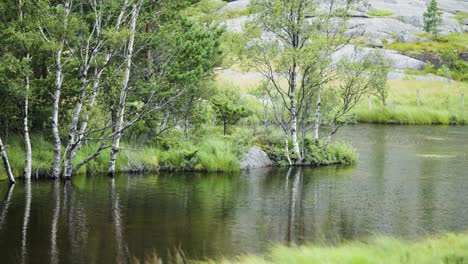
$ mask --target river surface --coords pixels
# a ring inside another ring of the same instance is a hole
[[[0,263],[124,263],[132,257],[143,258],[154,253],[165,260],[174,249],[181,249],[188,258],[202,258],[264,252],[271,244],[300,244],[310,242],[330,244],[345,240],[363,239],[379,234],[413,239],[443,232],[460,232],[468,229],[468,127],[399,126],[359,125],[345,127],[339,132],[338,139],[352,143],[360,155],[358,164],[351,166],[335,166],[311,169],[262,169],[248,173],[226,174],[208,174],[180,173],[152,175],[122,175],[113,179],[103,176],[86,177],[80,176],[67,183],[45,181],[21,182],[9,189],[7,182],[0,182]]]

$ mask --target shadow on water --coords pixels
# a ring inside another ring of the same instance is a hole
[[[75,177],[72,182],[22,181],[13,186],[0,185],[0,254],[4,263],[130,263],[134,258],[143,260],[149,256],[153,262],[161,260],[165,263],[169,259],[198,259],[237,255],[244,253],[261,253],[272,244],[300,245],[308,242],[334,244],[343,240],[363,239],[376,234],[388,235],[412,239],[439,232],[468,230],[468,182],[466,174],[468,170],[468,135],[462,128],[367,126],[347,127],[341,131],[340,140],[351,141],[361,156],[356,166],[334,166],[319,168],[282,168],[254,170],[249,172],[222,174],[173,173],[153,175],[121,175],[113,179],[103,176]]]

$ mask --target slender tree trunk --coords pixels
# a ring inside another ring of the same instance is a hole
[[[285,145],[286,157],[288,161],[289,166],[292,166],[292,162],[290,157],[289,144],[288,136],[286,134],[285,139]]]
[[[291,134],[293,147],[293,151],[296,156],[298,162],[302,162],[298,138],[298,118],[296,108],[296,85],[297,79],[296,81],[297,75],[296,69],[297,67],[296,61],[294,58],[293,66],[291,71],[289,83],[290,89],[289,93],[290,103],[291,126],[290,132]]]
[[[68,152],[65,156],[64,175],[65,178],[70,178],[77,170],[72,166],[77,152],[81,147],[85,138],[86,129],[87,129],[90,117],[89,113],[93,109],[99,89],[101,77],[113,56],[112,51],[108,51],[100,69],[96,67],[94,71],[92,92],[90,96],[83,120],[80,125],[78,124],[82,111],[85,95],[85,90],[88,83],[88,71],[91,66],[91,61],[95,58],[98,51],[94,51],[94,54],[89,55],[89,44],[88,47],[87,54],[92,58],[86,58],[84,62],[88,62],[84,66],[82,73],[80,94],[75,109],[72,124],[69,135],[70,141],[67,147]],[[123,5],[116,22],[115,29],[117,31],[119,30],[126,10],[128,6],[128,1],[126,0]],[[99,38],[101,29],[100,26],[102,17],[102,13],[98,12],[100,17],[96,18],[97,30],[98,31],[97,35]]]
[[[53,104],[51,121],[52,125],[53,143],[53,151],[54,155],[52,167],[52,172],[51,177],[55,179],[60,177],[61,168],[61,149],[62,145],[60,137],[59,124],[59,112],[61,96],[63,80],[64,78],[62,59],[62,55],[65,43],[66,43],[66,36],[64,35],[61,38],[60,47],[56,52],[54,56],[55,62],[55,70],[56,74],[55,79],[55,84],[53,96]],[[68,29],[68,17],[71,11],[72,7],[72,0],[69,0],[64,3],[63,32],[63,35]]]
[[[59,111],[61,95],[63,76],[61,59],[62,53],[61,49],[55,54],[56,65],[56,69],[55,90],[53,96],[53,105],[51,121],[52,123],[52,132],[54,140],[53,141],[53,151],[54,155],[52,169],[52,178],[57,178],[60,176],[61,154],[61,148],[62,146],[60,137],[59,126]]]
[[[131,32],[130,37],[128,44],[126,57],[126,61],[124,73],[124,78],[121,87],[121,91],[117,114],[117,119],[114,127],[116,133],[113,139],[112,147],[111,149],[109,166],[108,173],[112,177],[115,173],[115,171],[117,156],[120,149],[120,143],[122,135],[122,129],[124,125],[124,118],[127,98],[128,88],[128,84],[130,77],[133,55],[135,34],[136,32],[136,24],[139,14],[140,8],[140,4],[133,4],[132,17],[130,32]]]
[[[88,125],[89,119],[89,113],[92,109],[94,106],[95,102],[98,92],[100,83],[100,79],[104,70],[105,69],[97,70],[96,68],[93,83],[93,88],[92,93],[89,100],[86,113],[80,127],[79,136],[78,142],[76,148],[78,150],[83,142],[82,141]],[[106,65],[110,58],[110,54],[108,54],[106,58]]]
[[[26,82],[25,86],[26,94],[24,99],[23,112],[23,127],[25,155],[25,159],[24,176],[27,180],[31,178],[32,168],[32,150],[30,137],[29,130],[29,99],[30,81],[29,76],[26,76],[25,82]],[[27,56],[28,60],[30,58],[30,54],[28,52]]]
[[[82,71],[82,75],[80,79],[80,88],[76,104],[75,105],[69,133],[68,135],[69,139],[65,152],[64,163],[64,168],[63,175],[65,179],[70,179],[71,175],[72,162],[76,154],[77,147],[79,138],[78,132],[79,118],[81,115],[82,110],[85,97],[86,86],[88,82],[87,77],[88,66],[86,65]]]
[[[6,173],[9,179],[11,184],[15,184],[16,183],[9,161],[6,151],[6,150],[0,137],[0,153]]]
[[[314,140],[316,144],[318,144],[319,138],[320,116],[321,118],[321,99],[322,87],[320,87],[320,88],[317,95],[316,106],[315,120],[314,127]]]
[[[24,138],[25,160],[25,164],[23,174],[26,179],[31,179],[32,163],[32,150],[29,132],[29,98],[30,82],[29,75],[26,75],[25,80],[25,93],[23,109],[23,134]],[[25,34],[24,19],[23,4],[24,4],[21,0],[17,3],[19,3],[19,8],[20,20],[22,24],[22,33]],[[30,56],[29,50],[26,55],[26,58],[29,62]]]
[[[291,110],[290,109],[291,121],[291,129],[290,131],[292,139],[293,151],[296,156],[298,162],[301,162],[301,156],[298,138],[298,131],[297,127],[298,125],[298,121],[296,109],[296,104],[295,95],[292,94],[290,98]]]

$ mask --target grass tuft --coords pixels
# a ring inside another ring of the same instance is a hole
[[[381,10],[375,10],[367,12],[368,15],[378,17],[383,17],[390,16],[394,14],[395,14],[395,12],[387,10],[379,9]]]

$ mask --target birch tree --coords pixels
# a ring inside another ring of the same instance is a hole
[[[299,136],[306,128],[306,119],[309,115],[311,100],[316,98],[316,116],[315,130],[318,135],[320,119],[321,92],[324,86],[335,79],[332,69],[332,63],[331,54],[349,42],[350,38],[345,36],[344,31],[348,12],[351,7],[351,0],[347,5],[335,7],[333,0],[329,5],[328,9],[322,10],[314,0],[294,0],[282,1],[257,0],[252,3],[254,9],[257,13],[255,18],[246,29],[249,40],[244,51],[248,67],[253,68],[262,73],[268,83],[267,88],[271,98],[279,97],[281,106],[276,109],[284,108],[287,112],[287,118],[281,117],[282,122],[280,127],[287,127],[286,134],[286,141],[292,140],[293,164],[302,164],[303,155]]]
[[[65,72],[64,71],[64,67],[72,58],[72,53],[66,52],[68,41],[68,37],[72,35],[69,28],[71,12],[73,7],[73,0],[64,0],[55,6],[47,6],[47,13],[41,16],[39,27],[40,32],[43,39],[48,46],[54,59],[54,64],[55,77],[52,95],[52,105],[51,122],[53,141],[53,160],[51,177],[55,179],[60,177],[61,169],[61,163],[62,143],[60,135],[59,112]]]
[[[93,18],[90,23],[92,25],[85,24],[81,26],[80,35],[76,43],[78,52],[75,52],[79,62],[80,68],[80,79],[78,93],[75,104],[68,134],[68,141],[64,156],[64,167],[63,174],[64,178],[71,178],[73,163],[77,153],[88,134],[89,113],[93,110],[98,94],[102,75],[108,66],[116,51],[115,47],[109,46],[108,41],[105,36],[104,30],[110,30],[118,34],[129,6],[128,0],[123,1],[120,8],[117,8],[116,19],[112,19],[113,15],[111,6],[101,0],[94,0],[89,2],[89,6]],[[115,24],[103,24],[107,21],[115,21]],[[94,75],[89,73],[94,67]],[[91,90],[86,89],[91,85]],[[97,129],[105,129],[105,126]],[[82,17],[86,14],[80,14]]]
[[[6,172],[8,178],[11,184],[13,184],[16,182],[14,176],[12,172],[11,166],[8,158],[5,146],[0,137],[0,155],[2,159],[3,165]]]
[[[109,165],[108,174],[114,176],[117,157],[117,155],[120,149],[120,143],[124,126],[125,114],[127,98],[129,90],[129,82],[132,66],[132,62],[134,54],[134,48],[136,29],[137,22],[140,12],[142,1],[140,1],[132,6],[132,10],[130,30],[130,34],[125,52],[125,56],[124,75],[121,85],[120,90],[120,97],[117,108],[117,117],[113,124],[114,133],[112,140],[112,148],[111,148]]]
[[[34,21],[38,11],[39,6],[28,0],[18,0],[13,3],[6,3],[2,9],[0,14],[3,18],[2,29],[0,30],[1,42],[0,55],[4,65],[0,66],[0,80],[1,86],[0,91],[9,98],[10,103],[19,109],[22,115],[22,121],[17,126],[19,131],[23,134],[25,155],[25,161],[23,177],[27,178],[31,178],[32,162],[32,149],[29,131],[30,124],[29,117],[30,94],[31,92],[31,54],[33,46],[36,44],[34,32],[35,23]]]

